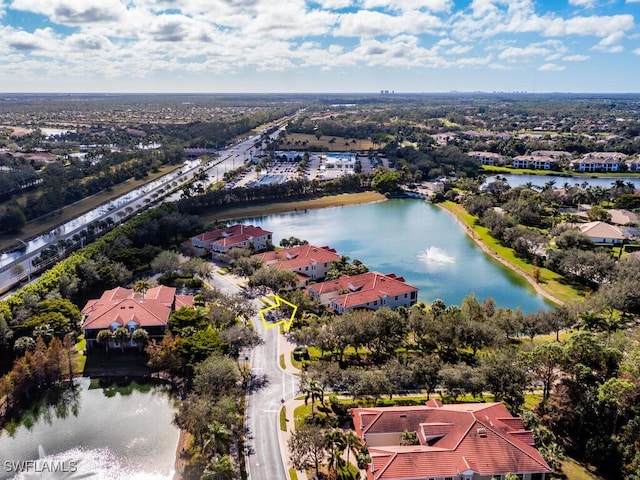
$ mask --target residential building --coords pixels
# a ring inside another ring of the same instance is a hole
[[[265,250],[272,239],[272,232],[267,231],[258,226],[237,224],[232,226],[216,229],[212,231],[206,232],[192,238],[191,241],[193,246],[221,253],[225,253],[232,248],[252,248],[256,251]]]
[[[377,272],[370,272],[352,276],[344,275],[340,278],[307,286],[307,293],[337,313],[342,313],[359,308],[376,310],[382,307],[387,307],[393,309],[402,306],[407,308],[416,303],[418,289],[406,283],[403,278],[392,273],[387,275]]]
[[[122,326],[131,333],[139,328],[146,330],[150,337],[159,339],[164,335],[170,314],[184,306],[193,306],[193,296],[183,295],[176,295],[175,287],[159,286],[148,289],[144,294],[139,294],[130,289],[119,287],[105,291],[99,299],[89,300],[82,311],[84,316],[82,327],[89,348],[95,346],[97,334],[101,330],[109,330],[113,332]],[[131,341],[129,346],[136,347],[135,342]],[[121,345],[113,343],[113,348]]]
[[[534,156],[549,158],[557,160],[568,160],[572,158],[572,154],[567,151],[543,150],[531,151],[531,155]]]
[[[515,168],[537,169],[546,170],[553,170],[558,169],[559,159],[546,156],[542,156],[529,154],[530,155],[520,155],[512,158],[512,166]]]
[[[594,221],[585,223],[569,224],[590,238],[595,244],[616,244],[623,243],[626,238],[625,234],[621,228],[601,221]]]
[[[639,156],[634,158],[625,160],[625,163],[627,171],[636,173],[640,173],[640,160]]]
[[[336,254],[336,250],[327,246],[319,247],[312,245],[306,244],[274,251],[270,251],[254,255],[253,258],[259,260],[263,265],[284,270],[289,270],[298,274],[299,280],[298,287],[304,287],[311,281],[324,279],[331,263],[340,259],[340,255]]]
[[[366,470],[367,480],[478,480],[503,479],[509,472],[524,480],[544,480],[551,477],[551,469],[535,448],[532,433],[525,429],[521,418],[512,416],[502,403],[481,403],[445,405],[432,399],[425,406],[401,407],[357,408],[351,410],[356,434],[367,445],[371,461]],[[404,432],[413,432],[416,436],[418,445],[401,445]]]
[[[492,152],[480,151],[472,151],[468,152],[468,156],[478,161],[484,165],[503,165],[505,162],[503,156],[497,153]]]
[[[607,209],[607,212],[611,215],[611,219],[609,223],[622,226],[627,225],[637,225],[640,223],[640,219],[638,217],[634,212],[624,209]]]
[[[580,172],[617,172],[622,170],[623,162],[627,159],[628,155],[618,152],[593,152],[584,154],[581,158],[576,160],[571,163],[573,169]]]

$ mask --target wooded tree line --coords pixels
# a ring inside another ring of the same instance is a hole
[[[291,200],[303,198],[311,198],[320,196],[363,191],[370,189],[371,175],[359,174],[340,177],[334,180],[322,182],[316,180],[298,179],[279,184],[258,185],[251,187],[239,187],[231,189],[211,190],[201,195],[182,199],[177,203],[180,211],[188,214],[203,213],[210,213],[217,207],[221,207],[263,201],[269,201],[279,199]]]

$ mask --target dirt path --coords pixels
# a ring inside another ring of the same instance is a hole
[[[545,290],[528,274],[521,269],[507,261],[487,246],[465,222],[460,219],[456,213],[441,206],[439,207],[451,214],[455,221],[463,227],[468,235],[484,252],[509,269],[524,278],[534,289],[537,293],[559,306],[564,304],[564,302]]]

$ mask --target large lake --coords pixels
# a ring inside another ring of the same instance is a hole
[[[45,465],[63,465],[70,472],[42,473],[36,474],[32,464],[29,471],[17,478],[59,479],[66,478],[125,479],[141,480],[172,479],[179,434],[178,428],[171,423],[175,410],[167,387],[163,385],[128,383],[120,385],[101,386],[97,380],[82,377],[78,381],[74,396],[69,394],[55,406],[44,407],[38,415],[23,417],[21,424],[0,432],[0,479],[14,478],[16,468],[12,462],[40,459],[39,471],[43,470]],[[75,463],[77,472],[70,471]]]
[[[525,280],[504,267],[482,251],[465,233],[464,229],[443,209],[417,199],[394,199],[378,203],[312,210],[245,219],[242,223],[259,225],[273,233],[275,246],[284,238],[294,236],[319,246],[327,245],[336,249],[339,254],[363,261],[372,270],[400,275],[409,283],[419,288],[419,299],[429,304],[435,299],[442,299],[447,305],[460,303],[465,296],[473,292],[481,301],[491,296],[500,307],[521,308],[527,312],[549,307],[544,298],[537,294]]]

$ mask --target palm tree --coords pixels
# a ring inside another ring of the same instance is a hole
[[[144,298],[146,293],[152,286],[148,281],[144,280],[139,280],[134,286],[134,292],[137,294],[141,295],[144,300]]]
[[[111,342],[113,338],[112,332],[108,329],[104,329],[99,331],[96,337],[96,339],[97,343],[106,345],[105,346],[105,352],[108,352],[109,344],[110,340]]]
[[[339,429],[325,431],[325,437],[329,450],[329,457],[328,466],[331,477],[332,470],[334,473],[333,478],[336,478],[338,470],[342,469],[346,464],[345,460],[341,457],[346,447],[346,439],[344,433]]]
[[[224,450],[232,438],[231,433],[227,427],[221,423],[215,420],[208,425],[203,444],[203,451],[210,449],[214,454],[221,450]]]
[[[406,430],[402,433],[401,438],[401,445],[405,446],[412,445],[418,445],[419,443],[417,433],[418,432]]]
[[[371,458],[369,454],[367,444],[363,444],[356,456],[357,465],[360,470],[364,470],[371,461]]]
[[[46,344],[53,336],[53,332],[54,333],[53,329],[49,324],[45,323],[46,324],[39,325],[34,328],[32,335],[35,338],[42,337]]]
[[[121,351],[124,352],[124,343],[130,339],[130,334],[129,332],[126,328],[122,327],[118,327],[113,334],[113,340],[121,344],[120,345]]]
[[[349,464],[349,453],[353,450],[355,455],[357,455],[356,451],[362,448],[362,443],[360,439],[357,435],[353,430],[349,430],[345,436],[345,440],[347,456],[346,463]]]
[[[147,331],[141,328],[137,328],[131,335],[131,340],[137,344],[139,348],[139,351],[148,344],[149,340],[149,335]]]
[[[316,401],[319,400],[322,404],[324,401],[324,390],[318,382],[314,380],[307,380],[301,390],[301,392],[305,394],[305,405],[307,405],[308,401],[311,400],[312,412],[312,416],[316,415],[315,414],[314,406]]]
[[[212,458],[210,459],[202,477],[200,478],[207,479],[232,480],[237,478],[237,471],[233,462],[233,461],[229,455],[221,455],[217,454]]]

